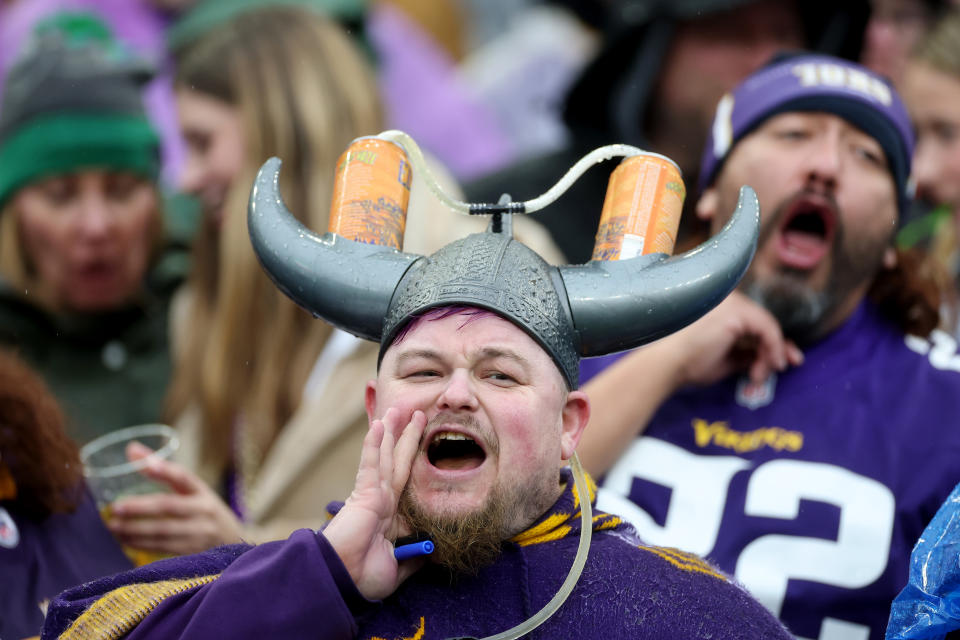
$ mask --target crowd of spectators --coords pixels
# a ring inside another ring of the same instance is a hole
[[[737,289],[711,312],[703,302],[685,328],[636,349],[581,360],[579,381],[590,403],[588,425],[576,447],[596,487],[596,505],[646,544],[663,546],[742,586],[797,638],[868,640],[922,637],[920,619],[942,635],[960,627],[946,597],[887,626],[891,605],[909,580],[910,553],[960,478],[960,353],[960,4],[949,0],[524,0],[0,0],[0,576],[0,639],[39,636],[49,604],[65,589],[130,568],[129,549],[193,558],[222,570],[264,545],[330,526],[326,505],[352,496],[321,555],[345,561],[329,577],[365,630],[352,595],[395,601],[358,578],[339,533],[359,531],[357,465],[375,430],[400,432],[416,418],[388,421],[373,392],[387,348],[356,337],[326,315],[297,306],[297,295],[262,268],[247,226],[257,172],[271,156],[281,159],[278,193],[304,232],[325,233],[350,142],[396,128],[412,136],[424,154],[407,149],[404,253],[427,256],[470,234],[500,230],[501,218],[455,212],[456,201],[508,206],[545,194],[581,157],[603,145],[624,144],[665,155],[679,167],[686,188],[675,253],[693,257],[721,240],[747,184],[755,190],[760,212],[756,252]],[[529,215],[507,217],[512,234],[551,265],[583,265],[591,260],[615,157],[597,162],[548,205]],[[79,447],[122,428],[151,422],[174,426],[181,445],[168,461],[133,443],[126,451],[164,491],[121,498],[100,514],[83,478]],[[44,632],[46,637],[81,614],[72,600]],[[361,590],[344,596],[344,579]]]

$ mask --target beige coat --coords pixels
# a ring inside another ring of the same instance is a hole
[[[364,342],[340,362],[324,387],[305,400],[281,431],[265,458],[251,486],[246,487],[245,498],[247,515],[246,540],[254,543],[285,538],[297,528],[318,528],[326,522],[325,507],[332,500],[344,500],[352,490],[359,460],[360,447],[368,426],[364,403],[365,383],[375,377],[378,345]],[[415,179],[404,242],[405,251],[427,254],[469,233],[483,231],[487,222],[485,217],[469,217],[454,213],[439,204],[429,191],[418,187]],[[219,488],[221,481],[216,470],[200,468],[200,428],[197,411],[187,411],[176,423],[182,439],[178,460],[213,486]],[[544,229],[530,219],[516,218],[514,226],[514,236],[535,250],[551,264],[560,264],[564,259]],[[174,331],[186,315],[184,306],[189,304],[190,293],[183,291],[174,305]],[[416,215],[417,211],[428,211],[429,215]]]
[[[363,341],[356,350],[341,361],[323,389],[306,398],[279,434],[266,456],[252,484],[245,491],[247,524],[244,537],[251,543],[284,538],[298,528],[319,528],[325,521],[325,507],[331,500],[344,500],[352,489],[359,460],[360,446],[368,426],[364,405],[364,390],[366,382],[374,377],[378,344]],[[212,486],[219,487],[221,479],[216,469],[202,468],[199,462],[200,425],[196,411],[185,414],[177,423],[182,439],[178,459]]]

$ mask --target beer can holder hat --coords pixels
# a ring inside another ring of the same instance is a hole
[[[914,134],[905,105],[887,80],[860,65],[827,55],[787,54],[778,55],[766,66],[755,72],[720,100],[702,157],[698,188],[702,191],[713,183],[724,162],[738,142],[772,116],[791,111],[826,112],[843,118],[875,139],[883,149],[897,192],[901,221],[912,196],[909,180],[914,141]]]
[[[759,222],[757,195],[748,187],[742,188],[736,211],[722,231],[700,247],[674,258],[658,252],[619,260],[592,260],[584,265],[552,266],[512,236],[512,215],[536,210],[551,202],[591,165],[614,155],[635,156],[643,151],[620,144],[585,155],[547,194],[526,203],[513,203],[505,195],[498,204],[473,205],[452,200],[436,186],[414,141],[401,132],[383,132],[378,139],[401,143],[403,152],[392,161],[379,163],[379,144],[366,139],[355,141],[361,189],[350,193],[351,159],[349,149],[338,162],[330,230],[322,236],[304,227],[286,208],[278,189],[280,159],[270,158],[258,172],[248,206],[248,225],[254,250],[268,275],[281,290],[303,308],[348,332],[381,343],[380,359],[399,331],[413,318],[438,306],[465,305],[487,309],[510,321],[530,335],[549,354],[572,390],[578,386],[578,358],[636,347],[685,326],[719,303],[738,283],[755,252]],[[410,177],[409,156],[439,199],[460,213],[492,215],[488,230],[454,241],[428,257],[402,251],[400,247]],[[581,531],[577,551],[567,575],[554,597],[528,620],[484,640],[513,640],[530,632],[556,612],[574,588],[586,563],[592,532],[592,512],[587,481],[575,452],[570,459],[577,495],[581,496]],[[351,240],[335,230],[353,228]],[[607,240],[598,232],[598,243]]]
[[[530,203],[511,202],[499,205],[472,205],[451,201],[464,211],[494,216],[486,232],[470,235],[447,245],[428,257],[410,253],[388,245],[376,244],[378,233],[361,243],[330,232],[321,235],[305,227],[288,210],[277,188],[281,161],[271,157],[259,170],[249,199],[248,224],[253,247],[267,274],[284,293],[309,312],[358,337],[381,342],[381,356],[399,330],[416,316],[439,306],[468,305],[487,309],[513,322],[539,343],[552,358],[571,389],[578,388],[578,359],[634,348],[675,331],[704,315],[733,290],[746,270],[756,248],[760,209],[753,189],[743,187],[735,213],[721,232],[701,245],[681,255],[650,254],[617,261],[592,260],[584,265],[549,266],[539,255],[512,237],[511,215],[531,210]],[[387,132],[380,137],[404,139],[404,149],[415,159],[414,172],[421,166],[419,150],[406,135],[388,136]],[[585,157],[587,166],[598,160]]]

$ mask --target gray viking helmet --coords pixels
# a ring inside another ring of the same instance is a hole
[[[538,342],[553,359],[571,389],[578,388],[578,358],[601,355],[636,347],[678,330],[705,314],[733,290],[746,270],[756,248],[760,211],[754,190],[743,186],[735,213],[720,233],[688,253],[673,257],[655,253],[619,261],[592,261],[583,265],[550,266],[532,250],[513,239],[509,213],[499,229],[470,235],[447,245],[427,257],[345,239],[333,233],[319,235],[304,227],[288,210],[278,191],[279,160],[273,157],[261,167],[250,196],[248,223],[253,247],[268,275],[284,293],[311,313],[352,334],[381,343],[380,357],[406,322],[429,309],[455,304],[486,308],[516,324]]]

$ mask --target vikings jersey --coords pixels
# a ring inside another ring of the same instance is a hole
[[[734,576],[783,621],[798,638],[825,640],[882,640],[892,600],[907,582],[910,551],[922,531],[960,477],[960,360],[952,337],[937,331],[928,339],[905,337],[882,318],[874,307],[866,303],[838,330],[805,352],[805,363],[755,386],[734,378],[710,387],[680,391],[660,408],[643,436],[636,439],[604,478],[598,507],[630,519],[649,544],[674,546],[709,558]]]

